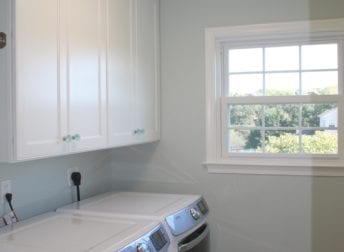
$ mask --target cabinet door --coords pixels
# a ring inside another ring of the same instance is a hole
[[[133,0],[108,0],[108,39],[108,86],[109,108],[108,112],[109,124],[109,146],[118,146],[127,145],[134,142],[134,136],[133,132],[135,128],[134,99],[134,73],[133,65],[134,61],[133,54],[134,47],[133,38],[134,27],[133,10]]]
[[[61,20],[65,20],[63,33],[63,37],[66,72],[63,74],[63,78],[66,83],[66,92],[67,130],[72,137],[71,146],[71,151],[76,152],[87,150],[98,149],[106,147],[107,136],[106,127],[106,21],[106,0],[64,0],[63,14]]]
[[[59,7],[60,1],[56,0],[17,0],[14,6],[15,20],[15,30],[16,34],[15,41],[15,71],[16,92],[15,96],[16,104],[16,140],[17,160],[62,154],[66,152],[68,146],[63,144],[62,139],[65,132],[61,125],[64,115],[61,109],[61,82],[59,76],[61,67],[60,63],[59,22]]]
[[[159,73],[159,35],[158,33],[159,29],[158,10],[159,12],[158,0],[136,0],[137,8],[136,13],[137,28],[136,37],[136,98],[136,123],[139,134],[137,133],[138,141],[142,142],[153,141],[159,139],[159,80],[160,82]]]

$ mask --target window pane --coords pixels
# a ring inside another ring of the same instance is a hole
[[[281,130],[271,131],[270,130],[265,132],[265,152],[268,153],[287,153],[291,154],[293,153],[295,154],[299,152],[299,136],[295,130]]]
[[[302,126],[305,127],[333,127],[337,128],[338,126],[338,113],[337,104],[335,103],[316,103],[314,104],[303,104],[302,107]]]
[[[280,47],[266,48],[265,51],[265,59],[266,69],[267,71],[284,70],[298,70],[299,68],[299,47],[297,46],[290,46],[286,47]]]
[[[266,127],[294,127],[299,125],[299,112],[300,110],[298,105],[292,104],[276,104],[274,105],[266,105],[265,108],[265,123]]]
[[[337,154],[338,152],[338,135],[337,130],[326,130],[322,131],[304,131],[302,134],[301,144],[303,153],[312,154]]]
[[[280,95],[297,95],[299,92],[299,74],[297,73],[274,73],[272,74],[266,74],[266,94],[267,96]]]
[[[229,130],[229,152],[244,153],[260,153],[262,152],[261,147],[261,134],[262,136],[261,131],[257,130],[236,130],[233,129]]]
[[[338,94],[338,72],[336,71],[327,71],[325,72],[310,72],[302,73],[302,93],[305,95],[313,94],[324,95],[329,95]]]
[[[302,46],[302,69],[304,70],[321,69],[337,69],[338,67],[337,44],[323,44],[321,45],[308,45]]]
[[[263,69],[263,49],[261,48],[253,48],[251,49],[237,49],[229,50],[229,72],[243,72],[262,71]]]
[[[263,83],[263,78],[261,74],[236,74],[234,75],[230,75],[229,78],[229,96],[237,96],[262,95]]]
[[[262,125],[262,120],[263,106],[261,105],[231,105],[229,109],[230,126],[255,126],[257,127]]]

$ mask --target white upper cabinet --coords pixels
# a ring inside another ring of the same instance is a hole
[[[112,0],[108,9],[110,18],[109,43],[109,128],[110,141],[109,145],[114,146],[127,145],[137,143],[149,142],[158,140],[160,135],[159,120],[159,27],[159,9],[158,0]],[[120,12],[115,10],[119,4],[124,11]]]
[[[0,50],[1,75],[0,98],[0,116],[7,119],[0,123],[0,161],[17,161],[134,144],[159,140],[159,85],[158,0],[0,0],[0,32],[7,33],[7,45]]]
[[[133,132],[135,128],[135,105],[134,101],[135,97],[134,76],[134,42],[133,40],[135,28],[135,21],[133,17],[133,10],[134,0],[110,0],[107,11],[109,19],[108,32],[108,87],[109,107],[108,112],[109,124],[109,144],[112,146],[121,146],[133,143]]]
[[[12,6],[15,16],[13,25],[16,31],[13,46],[15,49],[15,54],[13,54],[12,77],[16,87],[13,87],[13,112],[14,114],[12,127],[16,129],[13,133],[16,155],[15,159],[25,159],[33,157],[48,156],[67,152],[67,146],[63,144],[62,137],[66,130],[62,123],[65,119],[66,115],[62,109],[62,97],[63,83],[60,77],[61,64],[59,30],[59,0],[18,0]],[[9,50],[8,46],[2,50]]]
[[[159,91],[159,82],[160,80],[159,71],[159,11],[158,0],[137,0],[137,18],[136,47],[135,77],[136,81],[135,99],[136,103],[136,120],[137,130],[139,131],[138,136],[139,141],[148,141],[157,140],[160,134],[159,130]]]
[[[75,152],[92,149],[104,148],[107,142],[106,121],[106,13],[106,1],[102,0],[62,0],[63,4],[61,10],[61,46],[63,54],[63,61],[62,63],[64,71],[61,77],[65,85],[66,99],[64,102],[67,115],[67,129],[68,135],[72,137],[71,144],[71,151]]]

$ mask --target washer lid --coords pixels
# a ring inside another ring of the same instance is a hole
[[[88,251],[100,252],[111,251],[115,251],[125,246],[149,232],[160,224],[156,222],[136,221],[128,219],[111,218],[113,219],[78,215],[72,215],[51,213],[17,224],[12,227],[6,227],[0,233],[0,252],[44,252],[48,251],[52,252],[71,251],[75,252]]]
[[[119,192],[110,192],[105,194],[99,195],[73,204],[59,209],[56,211],[63,212],[79,212],[97,215],[101,215],[110,217],[119,215],[124,216],[131,216],[136,218],[140,218],[162,220],[171,214],[189,206],[190,205],[200,199],[201,196],[197,195],[162,194],[156,193]]]

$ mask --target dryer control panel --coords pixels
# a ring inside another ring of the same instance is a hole
[[[137,240],[119,251],[120,252],[166,252],[168,247],[170,243],[168,236],[165,230],[162,225],[159,225],[158,227],[153,230]]]
[[[166,218],[166,221],[171,230],[171,233],[176,236],[177,236],[191,229],[200,223],[205,220],[207,214],[208,214],[209,210],[208,206],[206,202],[202,197],[201,199],[193,203],[187,207],[181,210],[176,213],[171,215]]]

